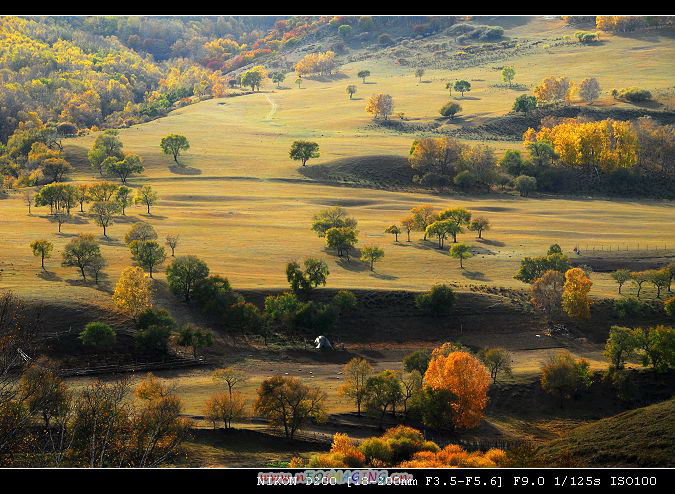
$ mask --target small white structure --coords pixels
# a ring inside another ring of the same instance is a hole
[[[321,350],[332,350],[333,348],[331,344],[328,339],[324,336],[318,336],[314,341],[314,342],[316,349]]]

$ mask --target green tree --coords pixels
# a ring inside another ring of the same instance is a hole
[[[411,372],[416,369],[421,375],[424,375],[428,367],[429,363],[431,359],[431,355],[429,351],[425,350],[417,350],[405,356],[402,361],[404,370],[407,372]]]
[[[417,295],[415,301],[417,307],[424,313],[438,317],[449,314],[455,301],[455,295],[453,290],[449,286],[441,284],[442,285],[436,285],[428,292]]]
[[[306,166],[306,162],[310,159],[321,157],[320,156],[318,143],[302,140],[294,141],[290,149],[289,155],[291,159],[302,162],[302,166]]]
[[[331,227],[326,232],[326,242],[328,247],[337,251],[337,255],[340,257],[346,257],[349,261],[349,254],[358,241],[357,236],[357,232],[355,229],[347,227]]]
[[[346,228],[355,229],[357,225],[357,220],[351,217],[349,217],[346,210],[340,207],[334,207],[319,211],[318,213],[314,215],[311,229],[316,232],[319,237],[325,237],[328,230],[332,228]]]
[[[115,195],[115,200],[120,210],[122,215],[125,216],[126,207],[130,207],[133,203],[132,192],[134,191],[130,188],[125,186],[120,186],[117,191]]]
[[[357,88],[356,85],[348,85],[346,89],[347,94],[348,94],[350,99],[352,99],[354,94],[357,92]]]
[[[284,81],[286,77],[284,73],[282,72],[273,72],[273,73],[269,75],[273,82],[277,84],[277,88],[280,88],[280,84]]]
[[[521,266],[518,272],[514,278],[527,283],[531,283],[535,280],[542,277],[545,272],[551,270],[559,271],[564,273],[571,268],[567,257],[561,254],[554,253],[543,257],[524,257],[521,261]]]
[[[343,368],[342,374],[344,380],[338,391],[341,396],[345,396],[354,400],[357,407],[357,413],[360,417],[362,404],[367,394],[367,390],[366,385],[369,378],[373,374],[373,369],[368,361],[359,357],[350,360]]]
[[[383,421],[385,416],[388,411],[395,412],[396,406],[402,397],[402,392],[397,374],[393,371],[389,370],[385,370],[368,378],[366,382],[365,391],[365,404],[366,408],[369,413],[379,417],[379,427],[382,428]]]
[[[77,267],[80,271],[84,281],[87,281],[86,272],[95,260],[101,256],[100,248],[98,243],[95,239],[93,235],[87,234],[81,234],[80,236],[71,240],[65,247],[63,253],[63,260],[62,265],[66,267]]]
[[[613,368],[618,369],[623,369],[625,364],[626,359],[631,358],[635,353],[638,343],[635,337],[635,334],[632,329],[619,326],[611,326],[609,336],[605,346],[604,353]]]
[[[393,234],[395,237],[395,242],[398,242],[398,235],[401,234],[401,229],[396,225],[392,225],[385,229],[385,233]]]
[[[455,102],[449,102],[443,105],[439,111],[442,116],[452,118],[458,113],[462,111],[462,106]]]
[[[144,242],[158,239],[155,229],[149,223],[143,222],[137,222],[132,225],[130,229],[125,235],[125,242],[128,246],[134,241],[140,241]]]
[[[108,158],[115,158],[121,161],[124,157],[122,150],[123,145],[118,136],[118,130],[108,129],[99,134],[96,138],[91,150],[88,153],[88,158],[91,165],[102,177],[104,172],[103,163]]]
[[[365,84],[367,78],[371,76],[371,72],[368,70],[362,70],[357,73],[357,76],[362,79],[363,83]]]
[[[188,346],[192,347],[193,357],[196,360],[198,356],[198,349],[212,346],[213,342],[213,336],[211,332],[203,329],[194,327],[190,325],[187,325],[182,327],[179,331],[177,342],[178,346]]]
[[[569,352],[560,352],[560,353],[549,356],[542,366],[541,382],[542,388],[545,392],[558,396],[561,410],[563,407],[565,398],[569,398],[578,394],[589,387],[592,382],[589,363],[583,359],[575,360]]]
[[[84,346],[99,349],[104,349],[109,348],[115,344],[116,340],[116,333],[112,327],[105,323],[99,322],[90,322],[85,327],[83,331],[79,334],[79,339]]]
[[[309,293],[314,288],[320,285],[325,285],[327,278],[330,273],[327,264],[323,260],[312,258],[306,258],[304,261],[304,272],[297,261],[293,261],[288,263],[286,271],[288,281],[294,293]]]
[[[421,84],[422,80],[422,78],[425,73],[425,70],[421,68],[417,68],[415,72],[415,75],[418,79]]]
[[[161,139],[160,146],[164,154],[172,155],[175,162],[179,165],[178,158],[179,154],[183,151],[187,151],[190,147],[188,139],[184,135],[170,134]]]
[[[338,27],[338,32],[342,37],[346,39],[348,37],[349,37],[353,30],[354,29],[350,26],[351,25],[345,24]]]
[[[141,174],[144,170],[142,160],[137,154],[126,154],[122,159],[112,156],[107,158],[103,161],[102,166],[105,172],[111,175],[117,175],[121,181],[122,184],[126,184],[129,177],[134,174]]]
[[[522,175],[517,177],[514,181],[514,185],[516,189],[520,194],[521,197],[528,197],[530,193],[537,190],[537,182],[536,178],[530,176]]]
[[[463,98],[465,92],[469,92],[471,89],[471,83],[465,80],[459,80],[454,83],[454,90],[459,91],[462,95]]]
[[[189,302],[196,285],[206,279],[209,273],[209,269],[205,262],[194,256],[181,256],[175,258],[172,262],[166,269],[167,281],[171,290],[176,296],[180,296],[184,298],[185,302]]]
[[[53,250],[53,244],[45,239],[41,239],[33,241],[30,245],[34,256],[41,258],[41,264],[43,271],[47,271],[46,270],[44,262],[46,258],[50,258]]]
[[[478,239],[482,238],[482,232],[490,229],[490,223],[488,219],[484,217],[477,217],[471,221],[468,227],[469,230],[478,233]]]
[[[464,244],[459,244],[451,246],[450,251],[450,255],[454,258],[459,259],[460,263],[460,268],[464,269],[463,268],[463,260],[472,257],[473,255],[470,247]]]
[[[135,200],[136,204],[144,204],[147,208],[147,214],[151,214],[150,207],[157,202],[158,198],[158,194],[153,190],[151,186],[142,186],[137,192]]]
[[[91,206],[90,211],[94,216],[95,221],[97,225],[103,228],[103,233],[104,237],[107,237],[107,228],[114,223],[114,217],[119,211],[119,206],[116,202],[108,201],[99,201],[101,202],[96,202]]]
[[[511,353],[507,350],[503,348],[495,347],[497,348],[488,348],[481,351],[479,357],[490,373],[494,383],[497,383],[497,377],[501,374],[512,376],[512,366],[511,368],[512,357]]]
[[[147,241],[134,240],[129,245],[134,261],[140,266],[149,272],[150,278],[153,278],[153,271],[155,267],[165,261],[166,257],[165,249],[159,245],[159,243],[153,240]]]
[[[515,99],[514,104],[512,109],[514,112],[529,113],[535,110],[537,106],[537,101],[534,96],[526,95],[520,95]]]
[[[622,286],[631,279],[631,274],[629,270],[625,269],[620,269],[611,273],[611,277],[617,282],[618,286],[618,293],[621,294]]]
[[[384,257],[384,250],[376,246],[364,246],[361,250],[361,261],[369,263],[371,271],[374,271],[374,263],[378,261]]]
[[[514,79],[516,71],[515,70],[512,66],[505,66],[502,71],[502,76],[504,81],[511,87],[513,79]]]

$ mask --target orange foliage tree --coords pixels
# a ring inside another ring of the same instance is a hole
[[[569,317],[580,319],[588,319],[590,316],[590,308],[591,302],[588,294],[592,286],[592,282],[581,268],[572,268],[565,273],[565,284],[563,289],[562,302],[563,308]]]
[[[465,351],[453,352],[446,356],[438,356],[431,361],[424,377],[424,384],[436,389],[444,389],[450,391],[456,397],[451,404],[453,411],[453,422],[456,427],[463,428],[472,428],[478,426],[483,417],[483,411],[487,404],[487,392],[490,385],[490,374],[483,364],[475,357]]]

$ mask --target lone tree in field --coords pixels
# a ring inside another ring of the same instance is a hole
[[[149,310],[152,305],[151,282],[140,267],[131,266],[124,269],[117,282],[115,288],[112,298],[117,308],[130,316],[135,320],[142,314]]]
[[[287,439],[293,439],[295,434],[309,419],[322,420],[325,415],[325,409],[326,393],[317,387],[311,388],[303,384],[297,377],[274,376],[266,379],[259,386],[257,393],[257,398],[254,404],[254,410],[256,414],[269,420],[273,426],[283,427]]]
[[[280,84],[284,81],[286,77],[284,73],[282,72],[274,72],[270,74],[270,78],[271,78],[273,82],[277,84],[277,88],[279,89],[281,88]]]
[[[583,359],[575,360],[569,352],[564,352],[550,356],[546,361],[542,367],[541,382],[542,389],[549,394],[558,395],[561,410],[564,404],[564,399],[577,394],[590,386],[591,382],[591,376],[588,361]]]
[[[163,152],[168,155],[172,155],[174,160],[176,164],[180,164],[177,159],[181,151],[187,151],[190,147],[189,141],[185,136],[174,134],[170,134],[162,138],[160,145]]]
[[[209,273],[209,269],[205,262],[194,256],[184,256],[176,258],[166,269],[167,280],[170,288],[176,296],[182,296],[186,302],[189,302],[196,285],[206,279]]]
[[[372,95],[365,108],[367,112],[372,114],[374,119],[381,117],[385,120],[387,120],[389,115],[393,112],[393,99],[390,95],[381,93]]]
[[[95,217],[96,224],[103,228],[103,233],[104,237],[107,237],[107,228],[113,224],[115,215],[119,212],[119,206],[117,203],[108,201],[101,201],[93,204],[90,211]]]
[[[471,83],[465,80],[459,80],[454,83],[454,89],[462,94],[462,97],[464,97],[464,93],[470,91],[471,89]]]
[[[136,204],[144,204],[147,208],[147,212],[150,216],[151,212],[150,207],[156,203],[158,199],[158,194],[153,190],[151,186],[142,186],[137,192],[135,200]]]
[[[378,261],[384,257],[384,250],[376,246],[364,246],[361,250],[361,261],[369,263],[371,271],[374,271],[374,263]]]
[[[503,374],[508,376],[512,375],[512,366],[511,368],[512,357],[511,353],[507,350],[503,348],[488,348],[480,352],[479,357],[490,373],[494,383],[496,384],[499,374]]]
[[[290,149],[289,155],[291,159],[302,162],[302,166],[305,166],[307,161],[311,159],[320,157],[319,148],[318,143],[301,140],[299,141],[294,141]]]
[[[476,217],[469,223],[468,228],[471,231],[478,232],[478,239],[482,238],[482,232],[490,229],[490,223],[488,219],[484,217]]]
[[[30,216],[32,213],[31,209],[34,201],[34,195],[32,191],[25,191],[23,194],[24,201],[28,208],[28,212]]]
[[[128,246],[134,241],[148,241],[157,239],[157,234],[154,228],[148,223],[142,222],[138,222],[133,224],[129,231],[125,235],[125,242]]]
[[[43,239],[33,241],[30,245],[34,256],[41,257],[41,264],[43,271],[47,271],[46,270],[44,262],[46,258],[50,258],[53,247],[52,243],[44,239]]]
[[[422,82],[422,78],[425,73],[425,70],[421,68],[417,68],[415,72],[415,75],[418,79],[420,83]]]
[[[622,286],[631,279],[631,274],[629,270],[625,269],[620,269],[611,273],[611,277],[615,280],[618,285],[618,293],[621,294]]]
[[[453,119],[457,113],[461,112],[462,108],[458,103],[454,102],[448,102],[440,108],[439,112],[442,116],[447,117]]]
[[[367,76],[368,77],[370,77],[371,74],[369,70],[363,70],[358,72],[357,76],[362,79],[363,83],[365,84]]]
[[[513,79],[514,79],[516,73],[514,68],[510,66],[507,66],[503,68],[502,73],[503,80],[511,87]]]
[[[463,268],[463,260],[472,257],[471,248],[464,244],[459,244],[451,246],[450,251],[450,255],[454,258],[459,259],[460,263],[460,268],[464,269]]]
[[[357,407],[357,414],[361,416],[361,408],[367,394],[366,384],[368,379],[373,373],[373,368],[365,359],[357,357],[350,360],[343,368],[344,383],[340,387],[338,391],[339,395],[351,398],[355,403]]]
[[[101,256],[100,247],[94,236],[90,234],[81,234],[80,236],[70,241],[64,248],[62,265],[65,267],[77,267],[80,271],[84,281],[86,281],[86,271],[97,258]]]
[[[129,246],[134,260],[143,268],[149,272],[150,278],[153,278],[153,271],[155,267],[163,262],[166,258],[166,254],[164,248],[160,246],[158,242],[154,241],[144,241],[134,240]]]
[[[302,78],[300,77],[298,77],[295,82],[295,83],[298,87],[299,90],[301,87],[302,82]]]
[[[395,242],[398,242],[398,235],[401,234],[401,229],[396,225],[392,225],[386,229],[385,233],[393,234],[395,237]]]
[[[175,249],[178,245],[180,241],[180,235],[176,233],[174,234],[170,234],[166,236],[166,243],[171,249],[171,256],[175,258]]]
[[[357,88],[356,85],[348,85],[346,89],[347,94],[349,94],[349,98],[352,99],[354,94],[357,92]]]

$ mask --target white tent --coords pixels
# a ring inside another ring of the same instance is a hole
[[[324,336],[318,336],[314,341],[314,343],[316,347],[316,349],[323,350],[332,350],[333,348],[331,344],[328,339]]]

